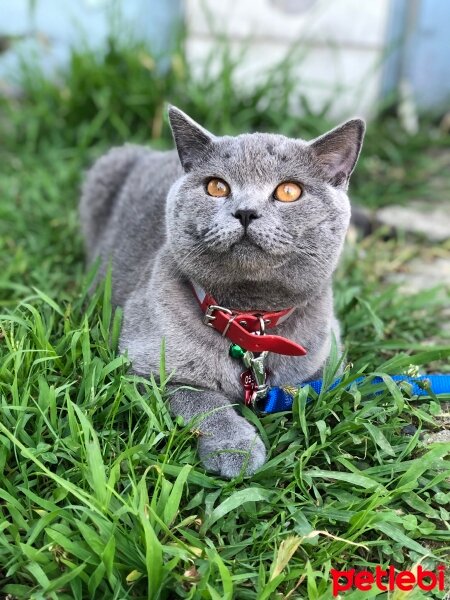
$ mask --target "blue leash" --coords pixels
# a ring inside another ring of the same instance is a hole
[[[390,377],[395,381],[400,382],[406,382],[412,386],[412,394],[419,396],[428,396],[430,389],[435,395],[444,394],[450,394],[450,375],[437,374],[439,375],[426,375],[414,377],[403,375],[395,375]],[[272,387],[268,392],[264,401],[259,403],[258,410],[264,413],[273,413],[291,410],[294,398],[290,392],[280,387]],[[316,380],[303,383],[299,387],[309,386],[318,394],[322,391],[323,380]],[[338,378],[327,389],[332,390],[341,383],[342,379]],[[383,382],[382,377],[375,377],[370,382],[375,385]],[[360,377],[349,384],[362,382],[365,378]]]

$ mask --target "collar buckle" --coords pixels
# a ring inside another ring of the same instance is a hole
[[[212,315],[216,310],[232,315],[232,311],[224,307],[222,307],[218,305],[209,305],[206,310],[203,319],[203,323],[213,328],[212,321],[216,319],[216,317]]]

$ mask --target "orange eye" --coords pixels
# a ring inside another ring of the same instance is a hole
[[[226,182],[221,179],[217,178],[213,178],[208,181],[207,187],[207,192],[210,196],[217,197],[225,197],[229,196],[231,190],[229,186]]]
[[[282,202],[293,202],[297,200],[301,197],[302,193],[302,188],[297,183],[291,182],[283,182],[277,187],[274,193],[274,197],[278,200]]]

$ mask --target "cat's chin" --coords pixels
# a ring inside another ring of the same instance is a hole
[[[266,277],[267,271],[274,269],[278,269],[288,262],[290,257],[286,254],[282,255],[278,254],[273,254],[256,242],[248,238],[244,238],[237,243],[231,245],[226,255],[228,264],[235,264],[236,268],[242,272],[254,274],[260,270]]]
[[[274,261],[278,264],[284,264],[289,258],[289,254],[286,249],[270,248],[256,240],[246,236],[242,238],[237,242],[231,244],[227,253],[237,257],[244,262],[248,261],[263,260],[267,263],[267,267],[270,267]]]
[[[231,245],[226,253],[228,260],[235,261],[238,266],[250,266],[262,261],[267,262],[267,253],[265,249],[255,242],[246,237]]]

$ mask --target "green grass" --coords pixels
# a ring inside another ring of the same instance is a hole
[[[25,97],[18,101],[2,101],[0,164],[0,333],[0,590],[18,599],[150,598],[241,599],[288,598],[331,599],[330,569],[394,564],[402,570],[418,563],[449,565],[450,533],[450,444],[425,445],[421,432],[434,429],[441,408],[437,398],[419,401],[389,379],[388,373],[449,370],[450,342],[441,339],[440,311],[449,298],[432,290],[404,297],[385,278],[412,258],[434,248],[401,239],[384,240],[382,234],[348,245],[336,279],[337,307],[342,320],[348,355],[345,384],[306,403],[307,390],[297,395],[293,411],[259,418],[246,408],[242,413],[258,427],[270,453],[268,461],[253,478],[225,481],[204,472],[196,457],[196,434],[169,414],[166,407],[164,366],[149,382],[129,375],[127,360],[116,353],[121,311],[111,313],[109,283],[88,299],[89,276],[84,275],[82,248],[76,216],[78,189],[83,169],[108,146],[125,140],[148,141],[163,147],[169,143],[168,127],[162,115],[165,100],[177,103],[217,133],[261,129],[314,136],[330,125],[326,115],[309,113],[302,119],[287,116],[288,66],[279,67],[256,89],[236,94],[231,84],[233,65],[224,59],[222,77],[194,81],[179,49],[167,73],[159,73],[145,50],[113,46],[105,58],[86,51],[75,54],[59,88],[30,70],[25,79]],[[406,200],[413,189],[418,194],[434,169],[429,153],[447,147],[450,141],[428,122],[417,136],[408,137],[389,114],[370,128],[366,148],[354,182],[353,195],[372,206]],[[385,373],[380,395],[373,397],[367,384],[349,385],[361,373]],[[405,436],[401,430],[411,422],[419,428],[414,436]],[[352,591],[344,596],[352,600],[376,596]],[[414,593],[407,599],[443,596]],[[326,377],[331,379],[335,365],[331,360]]]

